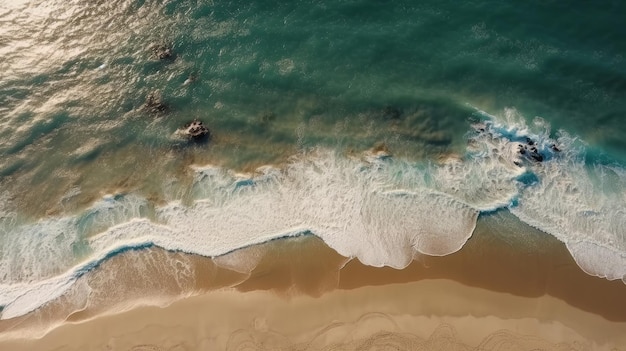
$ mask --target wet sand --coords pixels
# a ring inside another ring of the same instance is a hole
[[[143,271],[145,280],[153,283],[135,287],[132,300],[126,290],[137,280],[137,272],[117,275],[115,288],[102,282],[102,294],[118,291],[118,301],[126,301],[132,305],[96,304],[71,314],[63,324],[41,337],[18,337],[35,320],[42,320],[43,312],[24,317],[20,323],[0,321],[0,349],[5,350],[254,350],[258,349],[311,350],[399,349],[452,350],[480,349],[489,350],[618,350],[626,345],[626,285],[619,281],[611,281],[589,276],[579,269],[563,245],[551,237],[521,224],[516,228],[504,213],[481,219],[473,236],[461,251],[445,257],[416,256],[414,262],[403,270],[369,267],[339,255],[314,236],[278,240],[244,249],[214,260],[154,249],[139,254],[152,261],[182,262],[190,269],[184,284],[170,279],[181,275],[160,269]],[[106,280],[106,270],[128,266],[128,259],[123,255],[102,269],[100,280]],[[145,299],[155,304],[169,303],[177,296],[187,296],[166,306],[140,306],[143,290]]]
[[[592,314],[578,310],[553,297],[526,298],[469,287],[447,280],[424,280],[418,282],[364,287],[351,290],[336,290],[321,297],[298,296],[288,300],[267,291],[238,292],[234,291],[217,291],[179,301],[165,308],[153,307],[140,307],[121,314],[101,317],[83,323],[63,325],[41,339],[2,343],[5,350],[203,350],[288,349],[298,350],[343,349],[376,349],[375,345],[411,350],[420,345],[430,350],[470,349],[477,347],[499,350],[556,350],[574,346],[588,350],[605,349],[626,343],[625,323],[612,323]],[[586,335],[578,333],[583,327]]]

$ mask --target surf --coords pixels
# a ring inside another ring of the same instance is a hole
[[[521,220],[564,242],[576,261],[586,273],[609,279],[624,279],[626,272],[626,243],[624,239],[626,195],[626,171],[618,164],[588,163],[587,145],[563,131],[553,132],[545,121],[538,119],[529,125],[515,110],[507,110],[500,118],[477,110],[467,137],[467,147],[463,155],[448,155],[441,161],[409,161],[374,151],[347,155],[335,150],[316,148],[304,151],[282,167],[264,166],[246,174],[211,165],[195,165],[190,170],[194,176],[187,200],[177,198],[159,206],[133,193],[106,195],[80,214],[39,220],[35,223],[3,222],[0,264],[4,282],[1,288],[2,320],[23,315],[64,294],[83,276],[107,260],[126,251],[156,246],[167,250],[217,257],[241,248],[284,237],[314,234],[343,256],[356,258],[367,265],[405,268],[418,254],[445,256],[458,251],[471,236],[479,216],[496,211],[509,211]]]

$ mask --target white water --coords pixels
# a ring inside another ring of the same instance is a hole
[[[375,157],[356,159],[321,150],[300,157],[281,170],[262,166],[254,176],[238,175],[217,167],[197,167],[192,191],[196,199],[190,207],[176,201],[155,208],[144,199],[133,195],[107,196],[83,213],[73,217],[56,218],[20,226],[6,226],[2,237],[0,257],[2,320],[22,315],[63,294],[81,276],[107,258],[128,248],[154,245],[170,250],[176,250],[208,256],[218,256],[239,248],[281,237],[314,233],[342,255],[357,258],[367,265],[404,268],[418,252],[430,255],[446,255],[459,250],[471,235],[480,212],[506,207],[520,219],[556,237],[565,243],[580,266],[588,273],[610,279],[623,279],[626,274],[626,243],[624,239],[626,222],[626,180],[624,169],[599,165],[590,167],[584,163],[584,147],[573,138],[563,135],[555,140],[549,139],[549,128],[540,121],[530,127],[510,116],[506,123],[488,119],[476,125],[477,131],[471,135],[466,155],[450,158],[440,164],[421,165]],[[530,137],[546,160],[539,162],[518,153],[518,145],[525,143]],[[562,151],[554,151],[551,144],[556,144]]]
[[[505,122],[492,122],[489,128],[495,139],[506,140],[507,135],[522,137],[531,136],[535,141],[537,149],[549,158],[543,162],[525,162],[526,169],[537,179],[532,184],[523,187],[518,196],[518,203],[508,207],[510,211],[523,221],[554,236],[564,242],[579,266],[588,274],[612,280],[621,279],[626,281],[626,172],[624,168],[614,164],[591,163],[586,155],[586,145],[564,132],[560,131],[556,140],[550,139],[550,128],[544,120],[536,119],[530,127],[520,122],[514,111],[507,111]],[[554,151],[551,146],[555,144],[560,151]]]

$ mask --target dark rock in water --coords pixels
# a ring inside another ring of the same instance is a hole
[[[398,109],[392,106],[388,106],[383,109],[383,116],[385,119],[389,119],[396,120],[401,118],[402,112]]]
[[[160,44],[156,44],[151,47],[151,49],[156,58],[160,60],[173,59],[174,57],[174,53],[170,46]]]
[[[528,145],[518,144],[518,150],[519,154],[524,155],[528,155],[525,157],[529,157],[536,161],[541,162],[544,160],[544,157],[539,153],[537,148],[535,146],[531,146],[529,150]],[[519,166],[518,162],[516,160],[514,163]]]
[[[210,136],[210,132],[208,128],[204,125],[202,121],[196,119],[186,124],[185,125],[182,133],[186,136],[191,140],[199,142],[205,140]]]
[[[266,111],[268,112],[263,113],[260,118],[261,123],[265,124],[273,121],[276,119],[276,115],[275,113],[271,111]]]
[[[530,155],[535,161],[542,162],[544,158],[543,157],[542,155],[536,152],[534,152]]]
[[[527,137],[526,139],[527,143],[527,144],[531,146],[535,144],[533,140]]]
[[[152,113],[163,113],[168,111],[169,107],[163,102],[159,93],[157,92],[151,92],[147,97],[143,107],[148,111]]]

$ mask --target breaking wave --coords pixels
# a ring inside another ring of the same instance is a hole
[[[79,215],[41,220],[37,223],[19,224],[10,220],[2,221],[0,230],[1,318],[8,319],[25,314],[62,295],[82,276],[105,260],[126,250],[153,246],[207,256],[218,256],[240,248],[277,238],[307,234],[317,235],[342,255],[356,258],[368,265],[404,268],[416,254],[445,255],[458,251],[472,234],[479,214],[505,208],[520,219],[563,241],[581,267],[590,274],[609,279],[624,279],[626,272],[626,171],[619,165],[589,161],[588,149],[582,142],[562,131],[553,134],[547,124],[538,118],[529,126],[510,109],[501,119],[478,112],[472,131],[468,132],[468,146],[464,155],[453,155],[438,163],[419,163],[395,159],[384,153],[368,153],[352,158],[329,150],[317,150],[299,156],[281,169],[265,165],[251,174],[239,174],[215,166],[193,167],[195,178],[190,190],[193,199],[189,202],[177,201],[156,205],[134,194],[107,195]]]

